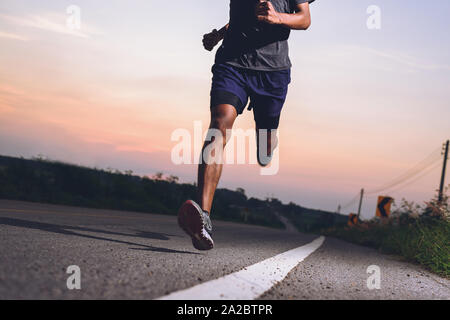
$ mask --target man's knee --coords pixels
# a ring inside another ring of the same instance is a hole
[[[230,137],[228,136],[231,134],[231,130],[233,126],[234,120],[235,119],[227,117],[221,116],[213,116],[211,120],[210,129],[213,129],[219,131],[224,139],[223,141],[224,145],[225,145],[227,141]]]
[[[230,122],[225,119],[218,117],[214,117],[211,119],[210,130],[209,135],[214,136],[213,140],[216,141],[219,136],[222,140],[222,144],[225,146],[229,138],[228,135],[229,135],[232,128],[232,122],[230,125]]]
[[[215,107],[211,109],[211,123],[212,127],[219,129],[231,129],[235,120],[237,116],[237,112],[235,108],[231,105],[223,104],[222,105],[218,105]]]
[[[232,105],[222,104],[215,107],[211,109],[211,117],[210,130],[217,130],[217,132],[210,131],[209,135],[215,136],[220,135],[222,138],[222,143],[224,147],[231,135],[231,130],[233,126],[235,120],[237,116],[237,111]],[[216,140],[214,137],[212,140]]]
[[[231,122],[227,119],[223,117],[213,117],[211,120],[210,128],[213,129],[215,129],[221,131],[222,134],[226,134],[226,130],[228,130],[232,128],[232,122]]]

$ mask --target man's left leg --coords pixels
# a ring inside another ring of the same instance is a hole
[[[255,123],[256,125],[257,149],[257,159],[259,164],[264,167],[271,162],[273,153],[278,145],[277,128],[278,130],[281,113],[286,99],[288,90],[288,86],[291,81],[290,70],[260,72],[255,75],[251,82],[252,93],[250,97],[251,98],[250,109],[253,109]]]
[[[253,107],[256,130],[257,156],[257,160],[260,166],[264,167],[270,164],[274,151],[278,145],[278,129],[281,109],[285,100],[274,102],[272,98],[266,99],[260,97],[259,99],[255,99],[255,106]],[[274,106],[278,109],[275,113],[271,112]]]

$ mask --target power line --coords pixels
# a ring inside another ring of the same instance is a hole
[[[431,154],[414,166],[409,169],[405,172],[389,182],[376,189],[377,191],[385,189],[394,184],[404,181],[409,178],[413,176],[426,168],[431,164],[440,159],[440,155],[438,153],[439,149],[435,149]],[[369,190],[368,193],[371,193],[376,192],[375,190]]]
[[[396,192],[403,189],[408,186],[419,180],[433,171],[437,168],[440,167],[440,162],[436,162],[434,165],[411,181],[392,190],[390,190],[391,194],[392,192]]]
[[[395,191],[400,190],[418,180],[424,176],[428,174],[436,168],[439,163],[441,159],[441,148],[437,148],[431,152],[428,156],[402,174],[398,176],[394,179],[376,189],[373,189],[366,192],[367,195],[373,194],[388,190],[400,185]],[[356,203],[361,197],[361,193],[358,193],[346,204],[339,209],[344,210]],[[405,184],[401,185],[403,182],[408,182]]]
[[[348,203],[341,207],[341,210],[346,209],[352,205],[357,202],[360,196],[360,193],[358,193],[355,197],[351,199]]]
[[[389,182],[375,189],[369,190],[365,193],[372,194],[384,191],[391,188],[396,186],[412,178],[418,174],[422,172],[441,159],[440,150],[442,148],[437,148],[424,159],[414,166],[409,169],[405,172]]]
[[[401,184],[412,179],[422,172],[423,172],[429,168],[437,163],[439,163],[441,159],[438,158],[426,165],[408,174],[394,180],[393,180],[389,183],[382,186],[377,189],[371,190],[366,193],[371,194],[373,194],[382,192],[388,190]]]

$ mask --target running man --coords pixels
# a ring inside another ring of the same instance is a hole
[[[213,73],[210,104],[211,118],[210,129],[220,130],[222,137],[227,137],[227,130],[231,130],[236,117],[243,112],[250,99],[249,110],[253,109],[257,137],[258,163],[262,166],[267,166],[278,143],[276,131],[279,125],[280,114],[287,95],[288,87],[291,80],[290,75],[291,64],[288,53],[288,40],[291,30],[307,30],[311,22],[309,4],[315,0],[230,0],[230,19],[228,24],[218,31],[214,30],[203,37],[203,44],[206,50],[210,51],[222,40],[222,44],[216,54],[215,63],[212,68]],[[180,208],[178,214],[178,224],[191,237],[194,247],[199,250],[209,250],[213,248],[212,229],[210,214],[214,194],[222,172],[222,162],[209,163],[202,160],[198,167],[198,203],[188,199]],[[216,143],[224,150],[227,140],[217,141],[213,138],[204,142],[203,150],[211,144]],[[261,140],[267,154],[261,157],[259,136],[268,138]],[[258,133],[267,132],[266,136]]]

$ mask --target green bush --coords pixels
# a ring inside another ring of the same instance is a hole
[[[399,255],[410,261],[416,262],[424,266],[430,270],[444,277],[450,277],[450,222],[444,210],[430,211],[429,204],[429,202],[425,208],[421,208],[422,214],[417,217],[409,215],[405,208],[412,208],[411,204],[404,201],[400,209],[393,213],[393,218],[383,224],[380,220],[375,220],[353,227],[334,227],[323,230],[324,234],[342,239],[351,242],[379,249],[381,252]],[[448,202],[439,204],[440,208],[448,208]],[[448,201],[448,197],[445,197],[444,201]],[[436,203],[433,199],[430,203]]]

